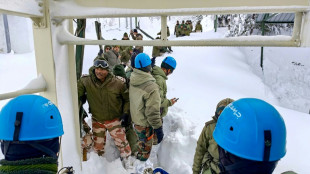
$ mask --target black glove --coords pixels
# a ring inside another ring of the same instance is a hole
[[[127,127],[129,124],[129,114],[124,113],[121,117],[120,122],[121,120],[121,124],[123,127]]]
[[[100,51],[99,50],[98,54],[100,57],[103,53],[103,50],[101,48]]]
[[[153,68],[155,65],[156,57],[153,57],[151,60],[151,67]]]
[[[156,135],[158,140],[158,144],[161,142],[164,136],[162,125],[160,128],[156,129],[154,129]]]

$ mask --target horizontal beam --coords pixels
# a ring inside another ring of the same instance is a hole
[[[26,17],[41,18],[43,17],[42,9],[43,3],[36,0],[0,0],[0,13],[2,13],[10,15]]]
[[[126,9],[104,8],[92,8],[90,11],[88,7],[75,6],[69,7],[64,10],[62,10],[66,7],[61,8],[61,6],[54,8],[53,13],[54,18],[68,19],[91,18],[102,18],[125,17],[138,17],[161,16],[176,16],[199,15],[222,14],[242,14],[265,13],[286,13],[305,12],[310,11],[310,6],[288,6],[284,7],[280,6],[271,6],[265,7],[267,6],[255,7],[244,7],[246,6],[238,7],[230,7],[208,8],[191,8],[169,9],[138,9],[140,10],[134,9]],[[80,13],[81,10],[84,13]]]
[[[207,8],[228,7],[238,7],[242,6],[246,7],[261,6],[282,6],[303,5],[308,6],[310,1],[306,0],[263,0],[232,0],[234,1],[228,0],[171,0],[155,0],[157,1],[151,0],[132,0],[128,1],[120,0],[75,0],[76,3],[82,6],[89,7],[98,7],[115,8],[138,9],[168,9],[185,8],[183,7],[190,8],[199,8],[203,7]]]
[[[230,46],[234,47],[241,46],[269,46],[274,47],[272,46],[281,47],[299,47],[301,42],[294,42],[290,36],[243,36],[241,37],[228,38],[218,39],[192,40],[180,40],[182,41],[176,40],[169,41],[153,40],[152,41],[146,40],[132,40],[128,41],[122,40],[91,40],[85,39],[59,40],[60,44],[75,45],[106,45],[137,46]]]
[[[0,95],[0,100],[11,99],[9,98],[14,98],[20,95],[29,94],[37,93],[46,91],[46,88],[39,88],[37,89],[25,89],[19,90],[12,92],[1,94]]]

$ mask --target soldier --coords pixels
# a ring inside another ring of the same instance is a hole
[[[135,46],[135,49],[139,50],[140,53],[143,53],[144,49],[143,46]],[[136,39],[137,40],[143,40],[143,35],[141,34],[137,34]]]
[[[155,79],[151,74],[151,61],[148,55],[144,53],[141,53],[136,56],[135,61],[135,68],[132,73],[130,79],[130,86],[129,90],[130,100],[130,110],[132,118],[134,125],[134,129],[138,137],[138,149],[137,158],[141,161],[145,161],[149,158],[153,143],[153,139],[154,133],[156,134],[158,139],[159,144],[162,140],[164,135],[162,125],[160,114],[160,97],[158,85],[155,83]]]
[[[174,36],[175,34],[177,38],[178,37],[178,33],[177,30],[180,24],[179,25],[179,21],[177,21],[177,22],[174,29]]]
[[[204,127],[197,142],[196,150],[194,158],[193,166],[192,171],[193,169],[193,174],[200,174],[202,171],[202,174],[219,174],[220,170],[218,166],[219,162],[218,146],[213,137],[213,132],[215,128],[216,124],[217,121],[222,112],[227,105],[234,101],[233,99],[227,98],[222,100],[217,104],[215,114],[210,121],[206,122]]]
[[[130,40],[127,33],[125,32],[123,36],[122,40]],[[127,48],[131,46],[120,46],[120,52],[121,52]]]
[[[167,37],[171,36],[170,35],[170,31],[168,25],[167,27]],[[161,35],[161,31],[157,33],[157,35]]]
[[[106,60],[95,60],[93,66],[89,70],[89,75],[82,76],[78,82],[78,93],[79,103],[83,103],[83,98],[87,99],[89,106],[89,111],[92,115],[92,139],[88,139],[94,141],[84,141],[83,147],[91,146],[93,142],[93,147],[96,153],[100,156],[104,155],[104,150],[106,138],[106,131],[108,130],[116,145],[120,152],[120,156],[124,166],[127,170],[130,166],[130,161],[131,149],[128,142],[126,138],[125,129],[121,125],[121,118],[127,117],[129,113],[129,99],[128,90],[126,84],[122,81],[117,78],[110,72],[109,65]],[[83,104],[79,104],[80,106]]]
[[[202,32],[202,25],[200,24],[200,20],[199,20],[196,25],[195,28],[195,32]]]
[[[138,34],[138,33],[137,29],[133,29],[135,30],[131,30],[130,33],[131,36],[133,40],[138,40],[136,39]]]
[[[166,48],[168,47],[160,46],[153,46],[152,53],[152,57],[156,57],[161,56],[165,53],[167,52],[171,52]],[[161,38],[157,37],[156,40],[157,38],[157,40]]]
[[[4,174],[23,173],[38,173],[55,174],[58,170],[58,158],[60,147],[60,137],[64,134],[62,120],[59,110],[50,100],[38,95],[21,95],[9,101],[2,109],[0,113],[0,131],[1,149],[5,159],[0,161],[0,173]],[[66,173],[73,172],[71,167],[66,168],[68,169],[59,171],[59,173]]]
[[[119,65],[121,63],[120,59],[119,50],[120,50],[120,46],[118,45],[114,45],[112,48],[112,50],[110,50],[107,52],[103,54],[105,59],[107,60],[109,64],[110,70],[112,70],[115,65]]]
[[[161,100],[160,112],[161,118],[162,118],[167,115],[168,109],[168,108],[176,103],[178,99],[174,98],[170,99],[170,100],[166,98],[167,90],[166,80],[168,80],[168,76],[172,74],[176,67],[176,60],[172,57],[168,56],[162,61],[161,66],[162,67],[154,66],[153,65],[152,74],[154,78],[155,78],[156,82],[159,87],[160,96]],[[156,145],[157,143],[157,137],[155,133],[154,137],[154,141],[153,144]]]
[[[279,160],[285,156],[286,152],[286,128],[284,120],[277,110],[271,105],[263,100],[252,98],[244,98],[233,102],[226,107],[221,114],[217,122],[213,135],[215,141],[218,145],[219,161],[219,166],[221,173],[234,174],[272,174]]]
[[[122,64],[127,65],[129,61],[131,58],[131,56],[133,52],[132,46],[128,46],[125,50],[121,51],[120,55],[120,59]]]

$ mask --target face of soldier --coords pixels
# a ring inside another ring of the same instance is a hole
[[[113,50],[118,53],[120,49],[117,45],[116,47],[113,47]]]
[[[103,82],[108,74],[108,70],[106,69],[104,69],[100,67],[96,68],[95,69],[95,74],[98,79]]]
[[[110,47],[106,47],[105,52],[108,52],[110,49]]]

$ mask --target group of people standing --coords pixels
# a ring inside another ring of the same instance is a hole
[[[176,67],[176,60],[172,57],[168,56],[162,62],[160,67],[155,65],[155,57],[151,59],[147,54],[143,53],[143,47],[130,47],[122,48],[123,52],[120,56],[118,53],[121,47],[116,45],[111,47],[113,49],[107,50],[107,45],[104,51],[100,52],[93,62],[93,66],[89,68],[89,75],[83,75],[78,82],[78,96],[80,108],[87,101],[89,105],[89,113],[91,113],[92,131],[87,131],[83,139],[82,148],[88,150],[93,149],[100,157],[105,153],[106,133],[108,131],[120,153],[120,157],[125,169],[129,169],[134,167],[134,162],[138,160],[142,163],[148,159],[153,145],[157,145],[162,141],[164,136],[163,127],[163,117],[168,113],[168,108],[177,102],[177,98],[167,99],[167,88],[166,81],[171,73],[172,74]],[[137,39],[140,37],[135,30],[131,34]],[[127,54],[126,62],[122,64],[122,56]],[[124,66],[128,66],[126,74]],[[123,39],[128,37],[126,32]],[[84,126],[88,127],[84,121]]]
[[[176,34],[176,37],[189,36],[190,36],[191,31],[192,32],[202,32],[202,25],[200,24],[201,20],[197,21],[194,31],[193,29],[193,25],[191,20],[187,20],[185,23],[184,19],[181,24],[180,24],[178,20],[175,26],[174,33],[175,36]]]

